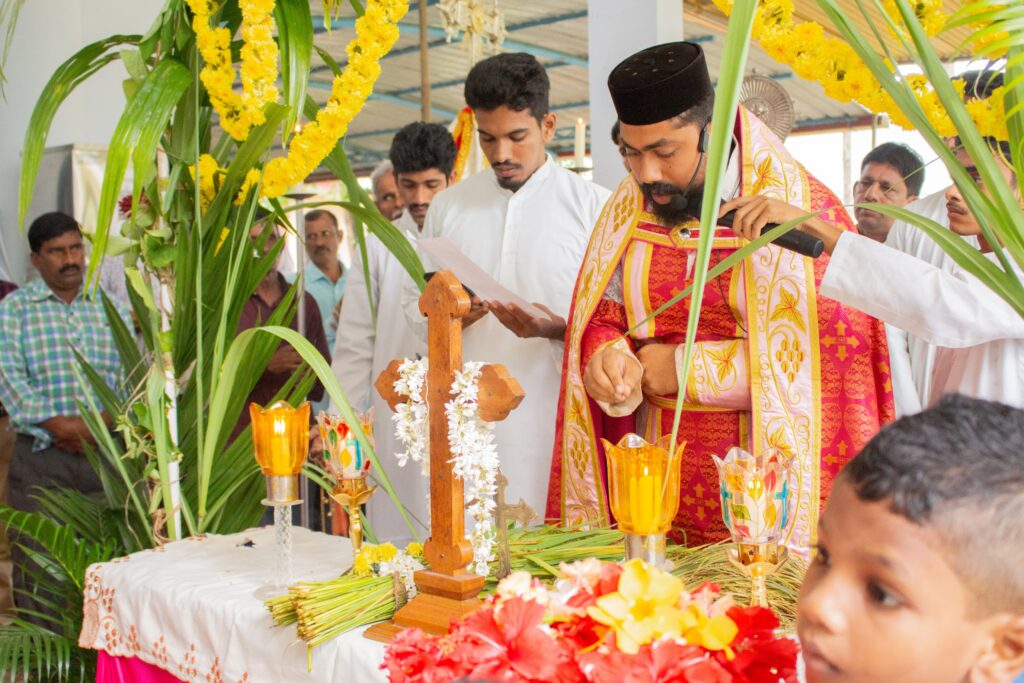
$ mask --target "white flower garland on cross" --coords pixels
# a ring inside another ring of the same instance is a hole
[[[445,405],[454,474],[464,482],[466,499],[470,502],[467,508],[475,524],[469,537],[475,554],[470,570],[485,577],[489,570],[488,563],[493,559],[496,536],[493,518],[499,462],[493,431],[493,424],[480,419],[478,412],[478,380],[483,363],[468,362],[456,373],[451,386],[452,399]],[[411,460],[421,463],[421,473],[429,476],[429,428],[426,403],[423,398],[428,359],[406,360],[399,366],[399,376],[394,389],[408,397],[408,402],[398,405],[394,417],[397,436],[406,448],[405,452],[395,454],[401,467]]]

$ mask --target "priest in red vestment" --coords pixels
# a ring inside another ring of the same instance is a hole
[[[701,47],[676,42],[643,50],[617,65],[608,80],[621,127],[621,140],[631,172],[602,210],[577,281],[568,326],[547,515],[566,524],[600,526],[612,523],[608,507],[607,476],[601,437],[613,442],[632,431],[652,441],[671,430],[677,391],[677,369],[691,301],[687,297],[652,319],[647,316],[693,281],[702,194],[707,139],[714,95]],[[828,257],[813,259],[771,244],[706,284],[679,436],[686,444],[682,462],[681,503],[672,534],[691,545],[720,540],[727,535],[721,516],[717,471],[711,455],[724,456],[734,445],[756,454],[774,448],[794,454],[796,461],[788,544],[803,553],[814,541],[818,513],[839,470],[894,414],[885,332],[881,322],[818,294]],[[855,229],[836,197],[793,158],[767,126],[741,107],[736,120],[722,200],[758,194],[778,198],[846,229]],[[742,246],[730,229],[715,230],[711,266]]]

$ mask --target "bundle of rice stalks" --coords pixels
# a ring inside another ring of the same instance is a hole
[[[624,552],[623,533],[614,529],[588,529],[539,526],[538,527],[510,528],[508,532],[509,539],[510,571],[523,571],[549,585],[558,577],[558,565],[563,562],[573,562],[593,557],[603,561],[622,561]],[[498,558],[490,562],[489,573],[484,590],[485,595],[492,593],[497,586]]]
[[[744,605],[748,603],[750,595],[750,580],[728,561],[727,550],[732,546],[731,542],[723,541],[718,543],[689,548],[671,545],[667,548],[666,557],[675,564],[672,573],[683,580],[689,591],[707,581],[720,586],[722,593],[731,593],[739,604]],[[797,597],[806,567],[802,559],[791,555],[789,560],[775,573],[767,578],[767,593],[770,606],[779,618],[782,628],[790,629],[795,626]]]
[[[280,625],[296,624],[298,635],[312,648],[350,630],[389,618],[406,602],[406,592],[401,580],[394,575],[376,576],[360,576],[348,574],[323,582],[303,582],[290,587],[287,594],[270,599],[265,603],[275,622]]]

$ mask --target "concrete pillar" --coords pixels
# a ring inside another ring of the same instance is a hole
[[[17,204],[22,144],[32,110],[43,88],[56,68],[69,57],[87,44],[114,34],[145,33],[165,3],[160,0],[47,0],[43,2],[27,2],[22,6],[4,71],[9,80],[5,86],[5,99],[0,101],[0,274],[19,283],[25,279],[27,267],[27,241],[17,222]],[[75,143],[108,144],[125,103],[121,82],[127,77],[119,62],[115,62],[93,76],[67,99],[54,120],[46,143],[48,147]]]
[[[588,44],[591,145],[595,182],[613,190],[626,174],[617,150],[611,142],[610,133],[616,117],[607,88],[607,79],[610,72],[621,60],[639,50],[657,44],[681,40],[683,36],[683,4],[681,0],[644,0],[640,2],[624,2],[620,0],[588,0]]]

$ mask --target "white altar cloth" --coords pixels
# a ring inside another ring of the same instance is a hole
[[[262,601],[252,593],[274,579],[275,555],[273,527],[264,527],[233,535],[184,540],[89,567],[86,576],[83,626],[79,646],[104,651],[114,656],[136,657],[190,683],[214,680],[230,683],[369,683],[388,680],[378,667],[384,656],[384,645],[363,638],[361,629],[350,632],[312,650],[312,671],[307,671],[307,649],[292,626],[275,626]],[[329,580],[352,565],[350,540],[297,528],[293,530],[294,580]]]

